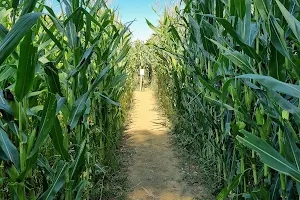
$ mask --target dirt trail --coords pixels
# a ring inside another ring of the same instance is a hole
[[[128,177],[131,189],[131,190],[127,197],[128,200],[181,200],[204,199],[209,199],[205,194],[201,195],[198,194],[204,191],[204,190],[201,186],[193,187],[187,185],[182,178],[182,171],[180,168],[178,159],[175,155],[170,142],[170,137],[168,134],[168,129],[165,125],[167,120],[162,115],[156,104],[152,91],[149,90],[141,92],[135,92],[134,97],[135,104],[132,110],[131,120],[128,129],[125,133],[127,137],[126,145],[130,148],[135,149],[128,167]]]

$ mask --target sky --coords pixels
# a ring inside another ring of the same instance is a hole
[[[124,23],[134,21],[130,28],[133,34],[133,40],[140,40],[145,41],[150,38],[153,32],[151,28],[147,24],[145,19],[148,19],[153,25],[157,25],[160,18],[157,13],[153,12],[153,7],[158,13],[162,13],[164,10],[166,5],[174,4],[175,0],[108,0],[111,1],[109,6],[114,9],[116,9],[122,22]],[[46,0],[47,4],[51,6],[54,10],[59,12],[60,9],[57,0]]]
[[[152,7],[156,10],[161,11],[165,8],[164,7],[166,1],[164,0],[113,0],[112,4],[110,6],[113,8],[117,8],[120,17],[122,22],[124,23],[136,20],[130,27],[131,32],[132,30],[133,36],[133,40],[139,40],[146,41],[152,34],[153,33],[151,28],[149,28],[146,22],[145,18],[149,20],[153,25],[157,25],[160,17],[153,11]]]

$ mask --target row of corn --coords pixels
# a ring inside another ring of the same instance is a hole
[[[157,60],[152,66],[155,70],[158,96],[173,122],[175,131],[182,145],[187,149],[195,153],[205,168],[207,177],[215,182],[215,190],[218,199],[300,199],[300,142],[299,138],[300,118],[300,89],[299,85],[300,75],[299,65],[300,61],[298,53],[300,37],[300,0],[186,0],[165,13],[160,20],[159,26],[155,27],[148,21],[149,26],[154,30],[155,34],[148,42],[149,46],[154,49]]]
[[[21,200],[48,199],[100,199],[104,190],[103,180],[108,171],[117,167],[118,163],[115,154],[120,136],[120,131],[125,119],[127,106],[130,102],[133,85],[130,81],[131,68],[127,66],[127,54],[130,49],[130,34],[128,30],[129,24],[121,24],[113,10],[108,8],[104,0],[89,1],[67,0],[56,1],[53,10],[46,1],[28,0],[24,1],[14,0],[10,1],[0,0],[0,109],[1,113],[0,128],[0,199],[17,199]]]

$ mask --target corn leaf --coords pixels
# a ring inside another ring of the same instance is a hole
[[[300,86],[287,83],[279,81],[269,76],[266,76],[254,74],[244,74],[246,75],[237,76],[237,78],[250,79],[256,80],[258,82],[270,90],[271,90],[285,94],[295,97],[300,98]]]
[[[5,60],[15,49],[18,45],[20,41],[27,33],[40,17],[43,13],[29,13],[31,14],[26,14],[19,18],[19,19],[9,32],[4,38],[0,44],[0,53],[1,51],[0,58],[0,64],[2,64]]]
[[[120,107],[120,103],[116,102],[112,100],[108,97],[104,95],[100,94],[102,93],[96,92],[97,95],[101,97],[101,99],[102,99],[108,103],[116,106]]]
[[[66,180],[65,175],[66,177],[66,170],[68,167],[68,163],[61,161],[58,164],[58,165],[55,172],[55,176],[53,180],[52,179],[52,183],[50,186],[38,199],[39,200],[51,200],[55,199],[55,196],[58,192],[63,186],[65,184]]]
[[[57,94],[61,96],[63,96],[61,90],[61,88],[59,80],[58,71],[56,67],[55,68],[54,63],[50,63],[52,62],[48,63],[47,63],[44,69],[48,77],[48,81],[49,91],[53,93],[53,94]]]
[[[236,175],[230,185],[222,189],[222,190],[218,195],[216,198],[218,200],[222,200],[226,199],[228,195],[229,195],[231,191],[235,189],[239,184],[244,174],[245,173],[241,173],[241,174]]]
[[[266,164],[271,168],[282,173],[290,176],[295,179],[295,180],[300,181],[300,172],[294,165],[289,162],[278,152],[271,146],[266,142],[254,135],[244,130],[239,131],[243,133],[244,137],[238,136],[237,135],[237,140],[244,145],[249,148],[257,152],[258,153],[260,157],[262,162]]]
[[[22,100],[28,93],[31,89],[32,88],[35,74],[36,64],[36,57],[37,47],[35,47],[32,43],[32,33],[33,32],[29,31],[21,44],[20,51],[20,56],[19,63],[17,71],[17,78],[15,88],[15,95],[18,101],[21,102]]]
[[[290,59],[290,56],[288,51],[286,42],[285,38],[284,31],[280,26],[274,17],[271,17],[270,24],[270,28],[271,34],[270,32],[271,37],[271,41],[272,43],[279,52],[287,58]]]
[[[290,30],[291,29],[295,36],[298,40],[299,42],[300,40],[300,22],[289,12],[279,0],[276,0],[276,2],[279,8],[285,19],[289,25]]]
[[[52,130],[50,132],[50,136],[52,140],[54,146],[57,152],[61,155],[64,160],[68,161],[70,158],[70,156],[68,152],[64,146],[64,142],[63,144],[64,139],[62,129],[59,121],[56,116],[55,121]]]
[[[56,117],[55,117],[57,102],[55,95],[48,93],[48,96],[45,103],[41,120],[40,125],[40,131],[37,138],[33,148],[29,156],[29,158],[31,157],[38,152],[40,148],[44,143],[46,140],[49,133],[53,127]]]
[[[109,70],[109,66],[108,66],[102,70],[92,84],[89,90],[78,99],[77,99],[72,107],[72,108],[68,124],[72,130],[75,126],[76,126],[80,118],[83,114],[86,107],[85,106],[87,100],[91,92],[95,90],[98,85],[103,77],[107,72]]]
[[[16,169],[20,170],[20,166],[19,153],[17,149],[12,142],[11,142],[6,133],[2,128],[1,126],[0,128],[0,145],[7,158],[12,162],[13,162],[16,168]]]
[[[77,187],[76,185],[75,191],[77,191],[75,198],[75,200],[80,200],[82,199],[82,195],[85,188],[89,182],[86,180],[81,181],[78,185]]]
[[[285,110],[294,115],[295,122],[296,122],[299,127],[300,125],[300,108],[291,103],[284,98],[282,96],[275,92],[270,92],[271,97],[272,97],[279,106],[284,110]]]
[[[84,164],[84,153],[86,145],[86,140],[82,140],[84,141],[81,143],[79,151],[77,152],[76,157],[72,164],[70,168],[70,177],[73,178],[76,173],[75,173],[79,168],[81,166]]]
[[[257,54],[254,48],[250,46],[243,42],[243,41],[239,35],[236,32],[232,26],[226,19],[218,18],[217,19],[217,20],[225,29],[237,42],[248,56],[255,59],[259,62],[261,61],[261,57]]]
[[[285,140],[286,140],[286,144],[284,145],[285,149],[285,153],[287,160],[295,165],[299,172],[300,170],[300,149],[298,148],[294,138],[293,139],[292,135],[288,129],[286,128],[284,136]]]
[[[4,97],[3,92],[0,88],[0,110],[2,110],[9,114],[13,116],[13,112],[9,104],[5,98]]]
[[[13,76],[13,74],[14,76],[17,70],[13,67],[10,66],[6,66],[0,73],[0,82],[2,82],[2,81],[7,79]]]

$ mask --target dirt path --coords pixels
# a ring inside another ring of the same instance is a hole
[[[135,92],[134,97],[135,102],[131,117],[131,121],[128,128],[129,128],[125,133],[127,137],[126,145],[134,150],[131,160],[129,164],[128,175],[131,191],[126,198],[129,200],[180,200],[203,199],[209,199],[205,194],[201,195],[198,194],[205,190],[199,185],[192,187],[187,185],[183,180],[178,158],[175,155],[170,142],[170,137],[168,134],[168,129],[165,125],[167,120],[162,116],[157,107],[152,91],[148,90],[143,92]]]

